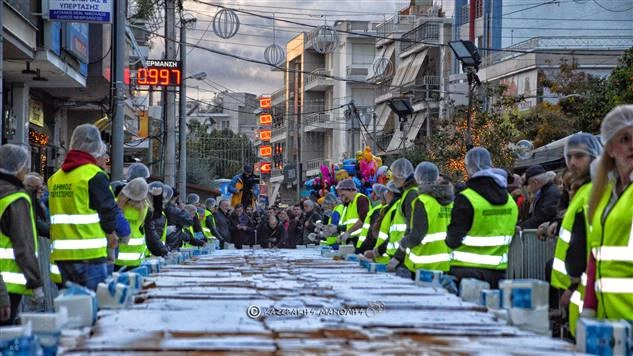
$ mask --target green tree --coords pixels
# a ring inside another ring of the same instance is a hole
[[[245,135],[236,134],[227,129],[221,130],[211,130],[209,124],[204,124],[192,120],[188,125],[189,130],[187,146],[187,162],[188,180],[193,183],[207,185],[217,178],[230,178],[242,171],[244,164],[254,164],[257,158],[254,145]]]

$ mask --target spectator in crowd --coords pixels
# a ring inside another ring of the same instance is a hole
[[[42,195],[44,191],[44,180],[38,173],[30,172],[25,177],[23,182],[25,190],[28,192],[31,199],[32,206],[35,219],[37,234],[42,237],[50,238],[50,222],[46,212],[46,208],[41,201]]]
[[[193,217],[188,213],[179,207],[179,194],[172,186],[173,195],[167,204],[164,209],[168,221],[166,242],[170,250],[176,250],[181,247],[183,241],[187,239],[183,230],[193,225],[194,221]]]
[[[148,185],[149,195],[149,211],[146,217],[144,226],[146,246],[152,255],[162,257],[167,256],[169,250],[165,244],[166,240],[166,231],[167,219],[163,211],[163,201],[168,201],[173,193],[170,187],[164,186],[161,182],[157,181]]]
[[[217,231],[219,235],[221,249],[225,249],[225,243],[231,243],[234,241],[232,237],[232,229],[233,231],[232,223],[230,217],[230,202],[227,198],[222,198],[219,204],[219,208],[214,212],[214,216],[216,224]]]
[[[590,254],[587,271],[587,285],[582,312],[583,316],[611,320],[633,320],[633,290],[633,254],[631,254],[632,239],[633,201],[633,139],[633,105],[620,105],[609,112],[602,122],[600,136],[605,149],[598,160],[589,200],[588,217],[591,224],[589,239]]]
[[[12,144],[0,145],[0,202],[0,245],[2,249],[11,252],[0,255],[0,272],[9,295],[10,315],[4,321],[0,321],[0,325],[10,325],[14,323],[18,310],[23,295],[32,295],[30,302],[34,308],[42,308],[44,301],[44,296],[38,261],[36,256],[37,234],[29,195],[25,192],[22,182],[30,167],[30,155],[25,147]],[[0,302],[4,316],[6,318],[6,299]]]
[[[149,188],[144,178],[139,177],[131,180],[122,188],[121,192],[117,198],[117,203],[119,207],[123,212],[125,218],[129,223],[131,231],[129,236],[125,238],[120,237],[118,253],[114,264],[120,268],[124,266],[133,267],[139,266],[144,256],[146,246],[143,226],[149,209],[149,205],[147,198]]]
[[[107,262],[115,260],[113,252],[119,242],[115,232],[118,216],[123,216],[109,187],[107,174],[97,165],[96,158],[105,156],[106,146],[101,139],[100,131],[95,125],[83,124],[74,129],[70,142],[70,148],[61,167],[48,181],[49,193],[49,204],[51,219],[51,238],[53,242],[51,258],[57,265],[61,273],[63,282],[70,281],[96,291],[98,283],[106,281],[108,273]]]
[[[528,168],[525,174],[525,183],[529,192],[534,195],[534,200],[530,203],[529,217],[518,225],[523,229],[537,229],[542,223],[550,221],[556,218],[557,213],[561,196],[561,192],[557,186],[553,183],[554,176],[540,165],[536,165]]]
[[[499,281],[504,278],[507,267],[509,245],[514,234],[518,216],[518,207],[507,191],[507,174],[504,170],[493,167],[490,153],[484,147],[475,147],[468,151],[465,157],[465,164],[469,179],[466,183],[467,188],[456,195],[447,232],[446,243],[449,248],[453,249],[450,272],[459,281],[464,278],[474,278],[488,282],[493,289],[498,288]]]
[[[303,201],[303,237],[302,244],[314,243],[308,239],[308,234],[314,233],[316,226],[317,221],[321,221],[321,215],[317,211],[315,207],[315,203],[311,200],[308,199]]]
[[[252,245],[252,241],[251,237],[254,233],[255,227],[249,217],[245,212],[244,207],[240,204],[238,204],[231,215],[231,219],[233,226],[235,226],[234,234],[235,240],[235,245],[236,249],[241,249],[243,245]]]
[[[396,265],[404,264],[410,273],[411,277],[415,276],[415,271],[419,269],[435,270],[448,272],[450,268],[450,255],[449,250],[444,241],[450,218],[454,196],[452,183],[439,183],[439,170],[436,165],[430,162],[422,162],[416,167],[414,175],[420,195],[414,200],[412,209],[411,232],[400,241],[400,246],[390,262],[390,267],[395,270]]]
[[[286,215],[288,216],[287,239],[287,243],[285,247],[292,249],[296,248],[296,246],[302,242],[302,231],[301,227],[300,216],[295,215],[295,207],[286,209]]]
[[[280,247],[280,244],[287,239],[285,230],[283,226],[279,222],[278,218],[273,214],[267,216],[267,221],[259,226],[257,235],[259,240],[260,245],[264,248],[275,248]]]

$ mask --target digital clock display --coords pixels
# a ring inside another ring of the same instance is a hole
[[[181,70],[179,61],[167,60],[146,60],[146,67],[140,68],[137,71],[136,77],[137,81],[137,85],[160,86],[176,86],[180,85],[182,78]]]

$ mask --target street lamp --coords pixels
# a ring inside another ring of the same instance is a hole
[[[468,107],[466,115],[467,124],[467,128],[465,140],[467,151],[473,147],[471,132],[472,95],[475,88],[482,84],[476,74],[481,63],[481,57],[475,45],[470,41],[459,40],[457,41],[449,41],[449,46],[453,51],[457,59],[462,63],[462,67],[467,76],[469,88],[468,93]]]
[[[400,131],[403,131],[405,122],[407,122],[407,115],[411,115],[413,113],[413,109],[408,99],[402,98],[396,98],[389,100],[388,105],[392,111],[398,115],[400,124]]]

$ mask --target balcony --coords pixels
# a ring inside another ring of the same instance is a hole
[[[271,142],[285,141],[287,136],[287,126],[288,125],[284,124],[283,125],[275,126],[272,127],[272,133]]]
[[[332,79],[327,77],[331,73],[324,68],[318,68],[306,75],[305,80],[305,91],[325,91],[329,87],[333,86],[333,82]]]
[[[421,76],[412,81],[407,83],[403,83],[404,89],[403,91],[408,94],[412,94],[412,104],[420,102],[434,102],[439,101],[440,95],[440,76]]]
[[[304,116],[302,124],[305,132],[323,132],[327,129],[331,128],[330,125],[330,113],[318,113],[314,112]]]
[[[308,160],[305,166],[306,171],[305,174],[306,177],[313,177],[319,175],[321,165],[326,164],[327,160],[323,158],[317,158],[309,160]]]
[[[394,135],[393,131],[392,133],[384,133],[380,135],[377,135],[376,144],[378,151],[382,152],[386,152],[387,149]]]
[[[368,75],[368,67],[372,64],[351,64],[353,65],[348,65],[346,68],[346,78],[349,79],[354,80],[365,81]]]
[[[396,15],[384,22],[380,23],[376,26],[376,30],[378,38],[376,46],[380,46],[390,42],[400,34],[404,33],[412,29],[414,26],[416,18],[414,15]]]
[[[392,80],[386,80],[387,85],[377,87],[376,92],[375,100],[375,104],[379,104],[383,102],[387,101],[393,98],[401,96],[401,89],[397,87],[390,86]]]
[[[401,54],[414,49],[419,46],[439,45],[440,33],[443,23],[434,21],[427,21],[414,29],[402,35],[401,48]]]

